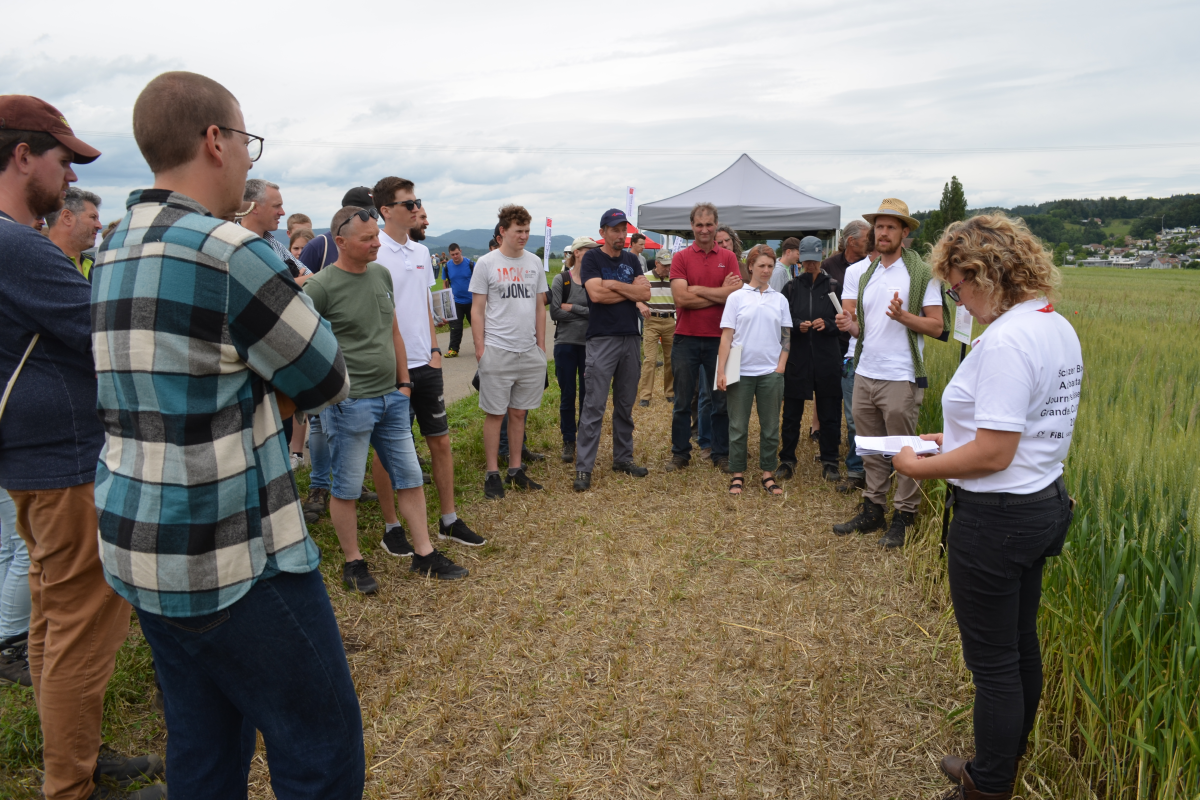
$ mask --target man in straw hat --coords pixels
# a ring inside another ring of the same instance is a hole
[[[100,757],[101,723],[106,686],[115,668],[115,656],[128,632],[132,608],[107,585],[96,540],[98,523],[93,488],[105,433],[97,414],[97,385],[92,350],[90,304],[91,286],[60,248],[32,228],[36,220],[62,210],[69,185],[77,180],[72,164],[89,164],[101,153],[77,138],[59,111],[46,102],[28,95],[0,95],[0,330],[0,374],[10,387],[0,426],[0,485],[11,494],[16,513],[16,530],[29,548],[31,608],[27,640],[28,679],[33,688],[43,734],[44,796],[53,800],[88,798],[103,775],[119,783],[149,780],[161,773],[164,763],[156,756],[125,760]],[[133,795],[138,798],[165,797],[165,787],[156,784]]]
[[[940,283],[915,251],[902,247],[903,240],[920,225],[900,199],[886,198],[876,213],[863,215],[874,227],[876,247],[880,255],[857,281],[848,280],[843,290],[843,312],[835,318],[838,328],[856,337],[853,416],[858,436],[913,435],[927,382],[923,356],[923,336],[943,337],[949,326]],[[865,456],[866,483],[861,512],[849,521],[833,526],[836,535],[871,532],[884,528],[884,507],[892,473],[891,464],[882,456]],[[919,486],[913,479],[899,476],[893,502],[895,509],[890,526],[878,543],[888,550],[903,546],[907,529],[913,526],[919,501]]]

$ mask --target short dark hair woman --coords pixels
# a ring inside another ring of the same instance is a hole
[[[893,458],[894,470],[917,480],[947,479],[954,511],[948,538],[949,586],[962,641],[963,656],[977,689],[974,708],[975,756],[969,759],[947,754],[940,768],[958,787],[943,799],[1006,800],[1011,797],[1017,767],[1026,749],[1042,691],[1042,668],[1036,625],[1044,561],[1060,552],[1073,513],[1062,476],[1079,406],[1083,368],[1080,342],[1073,328],[1051,305],[1061,278],[1047,251],[1022,222],[995,213],[951,224],[933,250],[932,272],[949,287],[948,295],[988,326],[943,392],[944,433],[922,435],[940,444],[941,454],[919,459],[909,447]]]

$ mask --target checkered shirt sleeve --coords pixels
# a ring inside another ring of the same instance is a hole
[[[109,584],[135,607],[164,616],[190,617],[214,613],[238,601],[263,575],[316,569],[320,555],[306,530],[274,390],[281,391],[310,413],[346,398],[350,386],[343,358],[329,324],[318,315],[269,244],[239,226],[214,218],[190,198],[161,190],[145,190],[131,194],[125,218],[101,248],[93,271],[92,300],[93,349],[99,385],[99,412],[107,434],[95,481],[101,557]]]

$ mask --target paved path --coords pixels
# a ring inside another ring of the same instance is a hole
[[[444,398],[447,405],[474,392],[471,382],[475,374],[477,365],[471,329],[469,327],[464,330],[459,357],[451,358],[443,358],[442,364],[444,387]],[[444,354],[449,348],[450,332],[438,333],[438,343]]]

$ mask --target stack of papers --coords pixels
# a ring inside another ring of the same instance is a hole
[[[917,455],[932,455],[940,452],[936,442],[923,440],[917,436],[893,436],[875,437],[859,436],[855,435],[856,453],[861,456],[872,455],[881,455],[887,457],[896,455],[905,447],[911,447]]]

